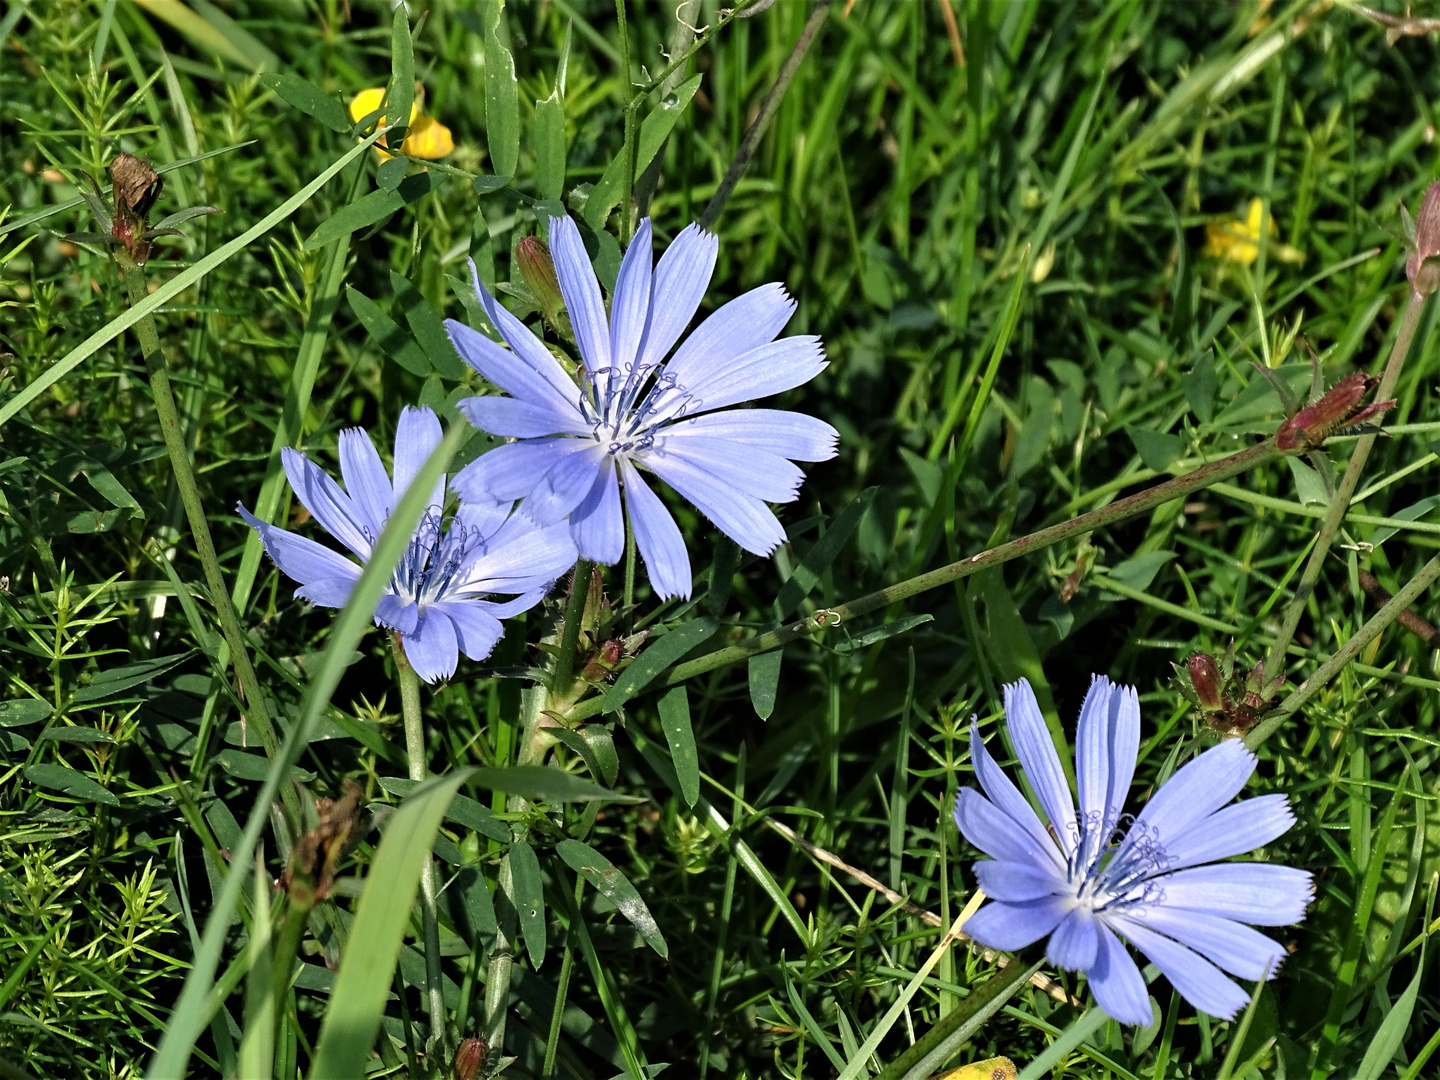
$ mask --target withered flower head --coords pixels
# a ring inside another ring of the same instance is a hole
[[[1276,446],[1283,451],[1309,450],[1319,448],[1331,436],[1342,429],[1361,423],[1394,407],[1395,401],[1377,402],[1361,408],[1360,401],[1379,383],[1375,378],[1364,373],[1355,373],[1341,380],[1316,403],[1301,410],[1293,417],[1281,425],[1276,434]]]
[[[1415,295],[1420,298],[1431,296],[1440,286],[1440,181],[1431,184],[1424,195],[1418,215],[1414,223],[1414,233],[1410,256],[1406,263],[1406,273]]]
[[[147,162],[146,158],[122,153],[110,163],[109,170],[112,176],[114,197],[117,210],[126,209],[143,219],[157,200],[164,186],[164,181]]]
[[[358,827],[360,788],[352,781],[347,780],[345,796],[338,800],[320,799],[316,800],[317,825],[303,834],[294,849],[280,884],[290,895],[293,902],[306,908],[326,897],[333,885],[337,865],[346,845]]]

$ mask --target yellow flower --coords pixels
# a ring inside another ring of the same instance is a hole
[[[1258,257],[1262,220],[1264,216],[1264,202],[1256,197],[1250,202],[1246,218],[1206,224],[1207,240],[1206,253],[1227,259],[1244,266],[1251,266]],[[1271,242],[1268,246],[1269,253],[1285,262],[1304,263],[1305,254],[1287,245]],[[1268,235],[1273,238],[1277,232],[1273,215],[1269,222]]]
[[[401,146],[401,152],[412,157],[433,160],[447,156],[455,149],[451,131],[432,117],[422,113],[423,99],[423,88],[418,88],[410,112],[407,136]],[[358,123],[362,118],[380,109],[385,95],[385,88],[370,88],[360,92],[350,103],[349,112],[353,121]],[[388,160],[391,156],[377,145],[376,150],[382,160]],[[380,123],[385,123],[383,116]]]

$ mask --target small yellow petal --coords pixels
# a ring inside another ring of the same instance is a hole
[[[370,88],[362,91],[353,98],[349,106],[349,111],[352,121],[358,123],[361,119],[380,108],[384,98],[385,92],[384,88]]]
[[[442,158],[454,151],[454,144],[451,131],[432,117],[422,116],[412,124],[409,134],[402,145],[402,151],[413,157],[432,160]]]

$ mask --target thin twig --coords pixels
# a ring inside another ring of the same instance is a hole
[[[1397,616],[1396,622],[1434,648],[1440,645],[1440,631],[1413,611],[1406,609]],[[1393,595],[1383,587],[1373,574],[1365,570],[1359,570],[1358,575],[1360,587],[1378,607],[1382,607],[1393,599]]]

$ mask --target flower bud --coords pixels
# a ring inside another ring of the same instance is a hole
[[[551,253],[547,245],[537,237],[530,236],[520,240],[516,247],[516,259],[521,277],[552,326],[559,329],[559,311],[563,301]]]
[[[136,264],[143,265],[148,257],[150,244],[147,236],[149,212],[161,193],[164,181],[149,165],[145,158],[122,153],[110,163],[109,170],[113,179],[114,217],[111,229],[112,235],[123,244]]]
[[[488,1051],[488,1045],[484,1039],[472,1037],[463,1040],[457,1050],[452,1067],[451,1074],[452,1080],[474,1080],[478,1077]]]
[[[1358,404],[1368,392],[1378,384],[1378,380],[1364,373],[1355,373],[1339,381],[1314,404],[1302,409],[1293,417],[1281,425],[1276,434],[1276,446],[1283,451],[1318,449],[1330,436],[1342,429],[1365,421],[1395,406],[1396,401],[1378,402],[1362,407]]]
[[[1188,670],[1196,698],[1203,711],[1215,712],[1224,710],[1223,684],[1218,666],[1214,658],[1207,654],[1196,654],[1188,659]]]
[[[1412,250],[1406,264],[1406,273],[1415,295],[1422,298],[1433,294],[1440,286],[1440,180],[1427,189],[1414,225],[1415,232]]]

